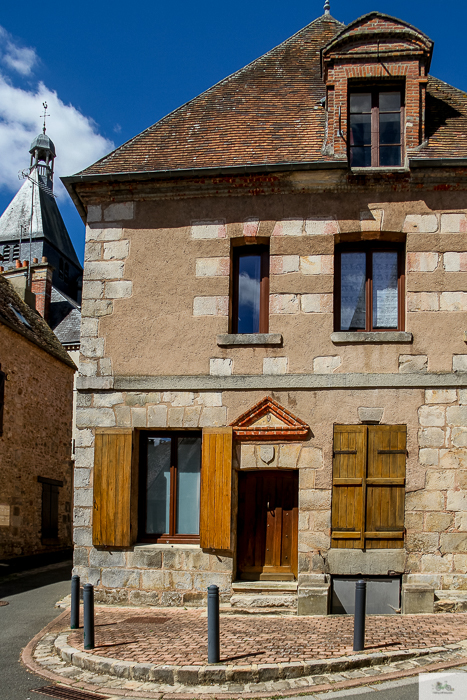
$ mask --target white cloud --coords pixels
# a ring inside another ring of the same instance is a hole
[[[8,68],[17,72],[23,76],[27,76],[31,75],[34,65],[38,62],[38,58],[35,49],[30,47],[23,47],[16,44],[12,36],[4,28],[0,26],[0,59]]]
[[[16,192],[21,184],[18,179],[18,172],[25,169],[29,164],[29,150],[31,143],[41,130],[42,124],[41,114],[43,101],[48,103],[47,133],[55,144],[57,156],[55,166],[54,190],[59,198],[64,199],[68,196],[59,180],[60,176],[73,174],[94,162],[114,148],[114,143],[99,134],[97,124],[72,105],[64,103],[55,92],[40,82],[31,87],[21,88],[15,85],[11,78],[6,76],[5,69],[0,67],[0,151],[3,165],[0,169],[0,189]],[[23,49],[14,45],[9,34],[0,27],[0,62],[9,66],[23,75],[31,70],[37,59],[34,49]]]

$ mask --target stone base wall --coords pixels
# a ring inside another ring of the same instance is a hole
[[[219,587],[221,602],[227,602],[231,594],[232,568],[232,559],[205,553],[196,545],[159,545],[136,546],[128,551],[109,551],[76,547],[74,559],[74,573],[80,576],[81,584],[90,583],[95,586],[95,600],[100,603],[142,606],[160,606],[164,607],[179,606],[194,607],[207,605],[207,587],[214,584]]]

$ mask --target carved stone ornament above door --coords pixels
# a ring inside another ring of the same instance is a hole
[[[257,441],[262,440],[301,440],[306,438],[310,429],[306,423],[291,413],[268,395],[231,423],[234,438],[244,441],[251,440]]]

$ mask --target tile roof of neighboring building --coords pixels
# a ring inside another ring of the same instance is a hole
[[[52,286],[51,300],[49,314],[49,324],[57,337],[64,346],[79,345],[80,341],[80,335],[81,313],[79,304],[65,294]]]
[[[323,15],[280,45],[179,108],[77,175],[64,180],[77,181],[82,176],[98,180],[102,175],[143,173],[243,166],[268,166],[289,163],[337,162],[336,157],[323,151],[326,125],[325,110],[321,101],[325,96],[325,87],[321,73],[320,50],[345,29],[344,25],[328,15]],[[429,142],[422,145],[414,155],[418,158],[467,157],[467,95],[431,76],[428,82],[427,118]]]
[[[0,274],[0,323],[18,333],[43,350],[69,366],[75,371],[77,369],[68,354],[44,319],[24,302],[16,292],[13,286]]]

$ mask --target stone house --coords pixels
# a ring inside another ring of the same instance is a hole
[[[462,608],[467,589],[467,364],[465,321],[467,306],[467,100],[465,94],[429,74],[433,41],[408,23],[374,11],[345,26],[326,13],[279,46],[177,110],[90,167],[63,180],[86,224],[75,492],[75,571],[95,585],[98,600],[153,605],[203,605],[208,584],[218,583],[226,606],[280,607],[305,614],[350,611],[355,576],[369,579],[369,611],[390,613],[402,606],[403,613]]]
[[[72,425],[73,380],[76,368],[69,356],[43,318],[24,301],[4,276],[0,275],[0,548],[0,558],[5,559],[67,549],[71,547],[72,468],[70,444]]]

